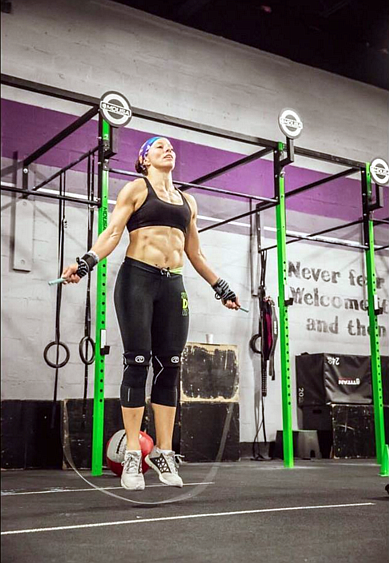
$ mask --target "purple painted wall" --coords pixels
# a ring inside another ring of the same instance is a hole
[[[14,151],[18,151],[18,158],[22,159],[46,142],[65,127],[74,121],[75,116],[9,100],[3,100],[1,105],[2,113],[2,156],[12,158]],[[287,207],[292,210],[344,220],[355,220],[361,216],[360,184],[356,179],[342,178],[287,200]],[[175,179],[190,181],[238,159],[244,155],[229,152],[206,146],[171,138],[177,154],[177,164],[174,175]],[[209,182],[213,186],[246,193],[271,197],[273,188],[273,167],[272,162],[260,160],[241,167]],[[97,122],[91,121],[39,159],[39,163],[59,168],[68,164],[97,144]],[[120,137],[119,152],[111,162],[113,167],[134,171],[134,165],[139,147],[151,134],[122,128],[119,133]],[[290,165],[286,170],[286,191],[325,178],[326,174]],[[85,171],[85,164],[80,164],[77,169]],[[152,133],[158,134],[158,123]],[[387,209],[376,215],[385,216]],[[124,177],[123,184],[127,181]]]

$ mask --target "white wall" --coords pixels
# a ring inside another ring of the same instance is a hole
[[[135,106],[247,134],[273,139],[282,139],[277,124],[278,113],[284,106],[295,108],[303,117],[305,128],[300,144],[309,148],[365,161],[378,154],[388,155],[388,93],[380,89],[297,63],[163,20],[105,0],[57,0],[54,5],[48,0],[19,0],[13,3],[14,14],[2,16],[3,36],[3,73],[98,97],[107,89],[116,89],[123,92]],[[62,102],[45,99],[49,107],[62,109]],[[22,93],[7,90],[7,96],[22,98]]]
[[[135,106],[248,134],[276,140],[282,138],[277,126],[277,116],[281,108],[289,106],[300,112],[306,126],[298,145],[364,161],[388,153],[388,92],[296,63],[146,15],[135,10],[101,0],[80,2],[59,0],[54,5],[47,0],[13,2],[14,14],[3,16],[3,73],[95,96],[109,89],[123,91]],[[54,203],[35,202],[34,258],[33,271],[27,274],[13,271],[10,265],[12,242],[10,196],[4,196],[2,229],[3,323],[3,398],[52,398],[53,372],[42,360],[42,349],[54,335],[55,291],[46,285],[47,280],[56,276],[56,210]],[[223,309],[213,298],[212,292],[187,263],[185,271],[191,310],[190,341],[201,341],[208,332],[215,334],[215,341],[239,344],[241,384],[241,441],[251,441],[254,436],[254,395],[258,388],[258,359],[248,351],[248,340],[257,329],[256,304],[249,293],[249,238],[243,235],[212,231],[201,235],[205,254],[219,275],[228,279],[253,314],[233,313]],[[306,329],[307,317],[333,320],[337,311],[297,305],[291,309],[291,357],[302,352],[368,353],[368,338],[349,335],[345,323],[359,316],[366,324],[367,316],[342,311],[339,317],[339,334],[320,334]],[[342,296],[363,296],[363,288],[350,286],[347,276],[350,268],[362,273],[361,257],[356,252],[302,243],[288,247],[288,258],[305,266],[340,271],[339,285],[322,283],[319,290]],[[82,396],[82,370],[77,360],[77,345],[82,333],[85,286],[65,288],[62,334],[71,347],[71,363],[60,372],[60,398]],[[108,397],[117,396],[121,377],[121,347],[112,305],[108,322],[111,353],[107,359],[106,392]],[[85,238],[85,213],[69,205],[66,260],[73,260]],[[3,88],[3,97],[77,114],[83,112],[84,108],[35,94]],[[270,384],[267,405],[267,429],[270,440],[281,427],[280,376]],[[109,291],[125,249],[125,240],[109,259]],[[206,136],[202,141],[224,149],[248,151],[244,146]],[[276,255],[269,258],[269,294],[276,296]],[[388,257],[382,253],[377,260],[377,271],[388,280]],[[201,135],[173,129],[176,137],[199,141]],[[134,119],[130,126],[146,130],[151,124]],[[289,216],[304,231],[304,217]],[[327,164],[309,162],[312,168],[327,170]],[[382,339],[383,352],[388,353],[388,335]],[[388,281],[380,293],[388,299]],[[316,287],[311,280],[303,280],[306,287]],[[168,134],[173,128],[161,127],[161,133]],[[379,319],[388,326],[386,314]],[[298,417],[294,411],[294,427]]]

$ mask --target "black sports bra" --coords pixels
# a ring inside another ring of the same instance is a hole
[[[166,202],[159,198],[148,179],[144,177],[148,192],[146,199],[140,208],[133,213],[127,223],[127,228],[129,233],[137,229],[150,226],[167,226],[179,229],[185,234],[189,225],[191,217],[191,209],[186,199],[180,190],[176,189],[181,195],[183,204],[174,204]]]

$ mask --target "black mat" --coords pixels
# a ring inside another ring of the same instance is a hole
[[[211,484],[194,497],[181,502],[156,506],[134,505],[93,490],[72,471],[11,471],[2,473],[2,531],[55,528],[51,530],[2,536],[2,563],[31,563],[128,562],[238,562],[257,561],[273,563],[329,563],[387,563],[389,551],[389,497],[384,490],[389,478],[379,477],[379,468],[371,461],[344,461],[318,460],[313,462],[296,462],[295,469],[285,469],[281,462],[241,462],[220,464]],[[140,501],[154,502],[195,490],[195,484],[180,490],[160,486],[157,476],[148,472],[146,476],[146,491],[133,493],[119,489],[109,489],[113,493]],[[181,465],[180,473],[187,484],[210,480],[213,465],[208,464]],[[109,472],[98,478],[83,474],[100,487],[119,487],[119,479]],[[102,522],[100,527],[79,527]],[[71,529],[57,530],[60,526],[75,526]]]

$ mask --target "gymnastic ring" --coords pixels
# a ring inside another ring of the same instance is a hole
[[[51,341],[45,348],[43,354],[43,356],[47,364],[51,367],[56,369],[64,367],[68,362],[70,357],[70,351],[67,345],[61,341]],[[65,351],[65,359],[61,362],[57,364],[58,363],[51,362],[48,357],[48,352],[53,346],[57,346],[59,347],[61,346]]]
[[[85,365],[90,365],[94,362],[95,358],[95,343],[91,336],[88,335],[83,337],[80,341],[79,346],[79,354],[82,361]],[[92,354],[90,358],[88,360],[86,357],[87,350],[88,344],[90,344],[92,348]],[[84,343],[85,345],[85,355],[83,349]]]
[[[253,335],[250,340],[249,343],[250,348],[254,353],[261,354],[261,350],[258,349],[256,344],[257,344],[258,339],[262,336],[258,333]]]

